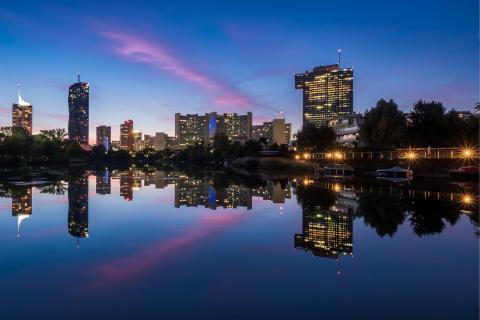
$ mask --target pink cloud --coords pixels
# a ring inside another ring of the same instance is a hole
[[[120,284],[141,276],[153,269],[157,270],[160,265],[167,262],[172,257],[179,252],[183,252],[188,247],[198,243],[203,239],[215,234],[227,227],[239,221],[245,215],[217,212],[214,214],[209,213],[201,219],[200,224],[191,229],[187,229],[182,235],[168,239],[162,239],[127,256],[106,261],[93,268],[94,275],[91,282],[85,286],[85,289],[96,289],[116,284]]]
[[[196,84],[204,88],[212,89],[218,86],[206,76],[199,73],[186,66],[174,56],[162,45],[149,41],[140,39],[139,37],[124,33],[116,32],[100,32],[101,35],[115,42],[114,52],[132,61],[147,64],[160,70],[169,72],[185,80]]]
[[[117,31],[106,31],[98,33],[114,43],[110,48],[115,54],[133,62],[142,63],[161,71],[170,73],[187,82],[192,83],[204,90],[212,98],[211,102],[216,106],[221,107],[245,107],[251,108],[258,104],[249,96],[241,92],[227,81],[217,81],[218,77],[214,77],[207,74],[201,73],[190,66],[172,53],[165,45],[158,42],[142,38],[133,34]]]

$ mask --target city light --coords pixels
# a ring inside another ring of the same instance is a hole
[[[475,152],[472,148],[470,148],[466,147],[468,148],[463,148],[461,151],[462,156],[463,158],[468,159],[472,158],[474,156]]]
[[[296,154],[295,156],[295,160],[300,160],[301,156],[300,158],[300,155]]]
[[[336,159],[342,159],[343,156],[342,155],[340,152],[335,152],[334,155]]]
[[[410,159],[408,160],[413,160],[417,158],[417,156],[415,152],[411,151],[410,151],[406,153],[405,158]]]
[[[304,153],[303,156],[305,160],[308,160],[310,158],[310,154],[308,153]]]

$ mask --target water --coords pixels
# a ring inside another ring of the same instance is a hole
[[[153,171],[148,173],[133,170],[123,172],[73,173],[23,176],[19,179],[4,179],[0,187],[0,319],[64,318],[79,319],[130,319],[134,318],[191,319],[303,319],[478,319],[478,185],[447,182],[412,182],[403,185],[358,178],[342,181],[318,180],[302,177],[266,180],[220,174],[191,176],[185,173]]]

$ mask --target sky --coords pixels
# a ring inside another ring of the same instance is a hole
[[[310,70],[315,66],[337,63],[337,48],[342,50],[341,66],[354,68],[354,111],[362,112],[374,106],[380,98],[394,99],[403,111],[408,111],[414,102],[421,99],[442,101],[447,108],[470,111],[479,99],[479,51],[479,6],[477,0],[433,1],[360,1],[354,0],[332,1],[168,1],[17,1],[0,2],[0,126],[11,126],[11,104],[16,101],[17,83],[21,83],[22,97],[33,105],[33,132],[51,128],[68,128],[68,86],[76,81],[77,73],[81,73],[81,80],[90,83],[90,142],[95,142],[95,126],[103,124],[112,126],[112,139],[118,139],[120,123],[128,119],[134,120],[134,128],[146,134],[165,132],[174,135],[174,113],[236,112],[243,114],[251,110],[254,123],[261,123],[283,115],[296,132],[302,125],[302,91],[294,89],[294,74]]]

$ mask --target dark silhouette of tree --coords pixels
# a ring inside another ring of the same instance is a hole
[[[396,103],[391,99],[388,102],[382,99],[377,102],[375,107],[365,112],[364,121],[360,129],[360,133],[361,141],[367,146],[373,149],[379,149],[388,150],[402,145],[404,141],[402,141],[405,129],[405,116],[399,109]]]
[[[378,235],[382,237],[388,234],[391,238],[395,234],[398,228],[405,220],[405,210],[403,209],[399,199],[392,198],[384,195],[364,193],[360,195],[359,202],[359,211],[363,216],[365,224],[370,226],[375,229]]]
[[[420,100],[414,106],[410,115],[410,122],[408,126],[408,138],[410,146],[421,147],[425,147],[430,146],[435,147],[446,146],[449,144],[449,140],[450,133],[446,125],[445,112],[446,110],[442,103],[434,101],[429,102]]]
[[[414,232],[420,237],[427,235],[439,234],[444,230],[446,221],[451,225],[453,225],[458,221],[460,214],[459,209],[456,204],[450,202],[446,202],[427,200],[415,199],[408,207],[410,214],[409,220]]]
[[[297,147],[299,151],[319,152],[333,149],[335,147],[336,135],[335,131],[331,128],[327,126],[322,126],[318,128],[312,125],[305,125],[302,130],[297,133]]]
[[[297,202],[301,204],[303,208],[307,208],[320,207],[323,209],[327,209],[331,207],[335,202],[336,198],[336,194],[332,190],[323,188],[313,185],[306,185],[300,184],[296,186]]]

